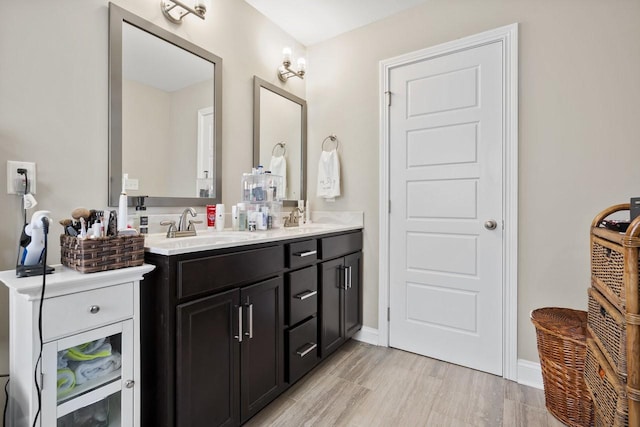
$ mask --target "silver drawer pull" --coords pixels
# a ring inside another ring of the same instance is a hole
[[[238,334],[233,337],[238,340],[239,343],[241,343],[243,338],[243,327],[242,316],[242,305],[238,306]]]
[[[317,254],[317,250],[313,250],[311,251],[295,253],[293,255],[297,257],[305,257]]]
[[[135,381],[133,380],[126,380],[125,383],[125,387],[129,389],[133,388],[135,384]]]
[[[311,291],[310,290],[305,292],[304,292],[294,296],[294,298],[298,299],[302,301],[311,297],[317,294],[317,290]]]
[[[89,312],[92,314],[96,314],[100,311],[100,307],[97,305],[91,305],[89,308]]]
[[[298,355],[302,358],[304,357],[312,351],[317,348],[317,344],[315,343],[308,343],[308,348],[307,348],[304,350],[297,350],[296,353]]]

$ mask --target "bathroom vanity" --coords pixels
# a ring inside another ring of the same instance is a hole
[[[316,226],[289,230],[283,229],[260,233],[211,233],[179,242],[149,241],[145,261],[156,266],[141,284],[142,426],[236,426],[244,423],[336,349],[362,327],[362,234],[361,227]]]

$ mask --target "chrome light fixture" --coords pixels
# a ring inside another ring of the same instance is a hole
[[[283,56],[282,65],[278,69],[278,76],[281,81],[285,82],[291,77],[296,76],[303,79],[306,71],[306,62],[304,58],[299,58],[297,61],[297,65],[298,69],[297,71],[291,68],[292,58],[292,50],[286,46],[283,50]]]
[[[171,22],[177,24],[181,24],[183,18],[189,14],[192,14],[204,20],[208,5],[208,1],[204,0],[188,0],[184,1],[176,0],[161,0],[160,3],[163,15]]]

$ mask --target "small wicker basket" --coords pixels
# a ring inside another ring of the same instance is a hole
[[[61,249],[61,263],[66,266],[82,273],[90,273],[143,265],[144,260],[144,236],[123,236],[92,239],[80,239],[66,235],[60,235]]]
[[[593,404],[583,378],[586,351],[587,319],[587,312],[563,308],[550,307],[533,310],[530,317],[536,329],[537,342],[543,377],[546,407],[554,416],[567,425],[574,427],[580,427],[591,426],[593,422]]]

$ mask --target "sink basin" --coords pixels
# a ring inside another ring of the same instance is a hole
[[[145,239],[145,247],[163,249],[169,250],[174,249],[193,248],[200,247],[205,248],[209,246],[213,246],[231,243],[242,242],[257,238],[253,233],[243,232],[214,232],[212,233],[206,233],[199,235],[187,237],[167,238],[165,234],[159,235],[147,236]]]

